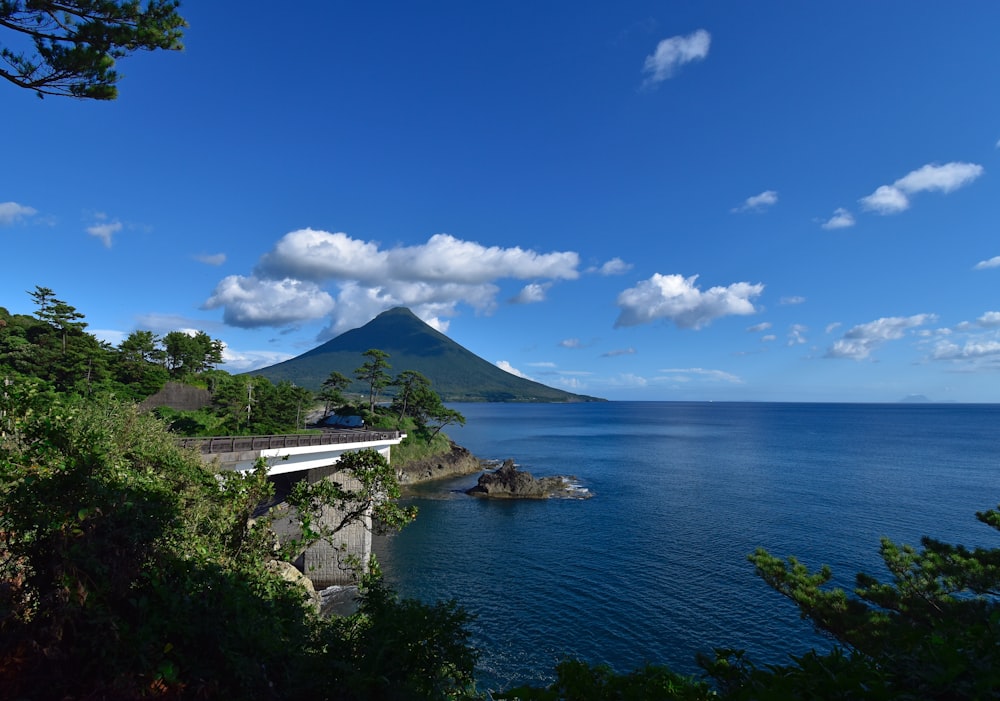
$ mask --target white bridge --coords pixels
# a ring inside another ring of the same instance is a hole
[[[323,479],[333,479],[349,490],[359,486],[353,475],[337,470],[337,464],[345,453],[366,449],[374,449],[390,462],[391,447],[399,444],[407,436],[403,432],[356,429],[327,430],[320,434],[302,434],[259,436],[239,436],[179,439],[179,445],[199,451],[205,463],[216,464],[222,469],[244,472],[252,470],[261,458],[267,461],[269,478],[276,483],[278,495],[290,482],[303,479],[313,482]],[[354,584],[354,579],[348,565],[355,558],[367,566],[372,544],[370,516],[361,523],[353,524],[337,533],[333,543],[322,542],[311,546],[295,564],[313,582],[317,589],[336,584]],[[283,513],[279,503],[279,517],[274,523],[279,538],[297,529],[297,515],[286,505]],[[322,517],[331,524],[339,523],[339,514],[329,512]]]

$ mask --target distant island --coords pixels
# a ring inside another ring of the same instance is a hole
[[[392,368],[418,371],[429,379],[433,388],[445,402],[534,402],[557,403],[607,401],[601,398],[571,393],[511,374],[474,354],[423,322],[407,308],[399,307],[384,312],[362,327],[348,331],[318,347],[289,360],[247,373],[266,377],[273,382],[287,381],[316,392],[334,370],[350,378],[363,361],[362,353],[373,348],[387,352]],[[366,391],[360,383],[354,383],[347,391],[359,392]]]

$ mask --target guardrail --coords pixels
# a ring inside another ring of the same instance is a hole
[[[398,431],[343,430],[345,431],[328,431],[321,434],[291,434],[287,435],[184,438],[177,441],[181,447],[198,449],[202,453],[227,453],[307,446],[326,445],[360,442],[377,442],[399,439],[403,434]]]

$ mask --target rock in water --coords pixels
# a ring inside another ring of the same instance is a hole
[[[572,498],[587,498],[591,496],[589,491],[575,487],[573,478],[558,476],[536,478],[529,472],[517,470],[513,460],[507,458],[498,470],[481,475],[476,486],[466,490],[467,494],[478,497],[499,498],[544,499],[553,497]]]

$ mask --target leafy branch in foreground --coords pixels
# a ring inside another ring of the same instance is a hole
[[[144,4],[137,0],[3,0],[0,4],[0,29],[7,30],[13,42],[0,43],[0,76],[17,86],[35,91],[38,96],[54,95],[101,100],[115,99],[120,76],[115,69],[115,61],[139,50],[178,50],[182,48],[180,41],[187,22],[177,13],[180,0],[149,0]]]

